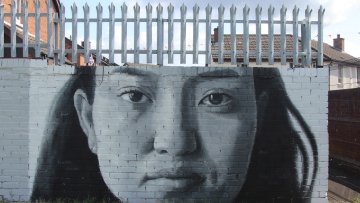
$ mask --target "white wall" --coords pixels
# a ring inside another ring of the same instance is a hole
[[[333,65],[330,69],[330,90],[347,89],[360,87],[360,84],[357,77],[357,73],[358,69],[355,67],[347,67],[345,66],[341,69],[343,69],[343,78],[342,83],[339,83],[338,81],[339,73],[339,69],[337,65]]]
[[[68,66],[48,66],[45,60],[11,59],[0,59],[0,66],[0,178],[0,199],[12,200],[16,201],[21,200],[29,200],[35,175],[36,167],[40,150],[48,114],[49,110],[54,106],[54,97],[60,90],[68,79],[74,72],[74,67]],[[328,175],[328,149],[327,116],[328,68],[316,69],[309,69],[301,68],[297,69],[283,68],[279,68],[280,72],[288,94],[295,106],[302,115],[314,134],[319,154],[319,165],[317,179],[314,185],[313,193],[310,198],[318,202],[326,202],[327,183]],[[186,77],[187,72],[185,68],[176,67],[183,70],[173,71],[182,74]],[[292,119],[295,129],[300,129],[299,123]],[[309,143],[305,143],[305,148],[309,148]],[[168,70],[176,68],[174,67],[164,68]],[[301,158],[300,156],[297,163],[301,163]]]

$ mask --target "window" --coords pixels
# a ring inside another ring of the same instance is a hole
[[[343,83],[343,67],[342,66],[338,66],[338,82],[339,84]]]
[[[356,70],[357,71],[356,76],[357,80],[357,84],[360,85],[360,67],[357,67]]]

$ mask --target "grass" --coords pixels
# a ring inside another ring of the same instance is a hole
[[[353,203],[360,203],[360,197],[357,197],[353,199]]]

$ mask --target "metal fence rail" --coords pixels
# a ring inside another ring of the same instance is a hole
[[[267,55],[269,64],[274,64],[274,25],[280,25],[281,50],[280,54],[281,64],[286,64],[286,59],[289,55],[286,51],[286,26],[292,26],[293,43],[292,58],[294,65],[298,65],[300,57],[304,66],[311,66],[311,27],[317,26],[318,35],[317,60],[317,65],[322,66],[323,62],[323,23],[324,9],[320,6],[316,22],[311,20],[312,11],[308,6],[305,12],[305,19],[299,20],[299,10],[296,6],[292,11],[292,20],[287,20],[287,9],[283,6],[280,10],[280,20],[274,20],[275,8],[271,6],[267,10],[268,18],[262,20],[262,9],[259,5],[255,10],[255,19],[250,19],[250,8],[246,5],[242,10],[242,19],[237,19],[237,8],[233,5],[230,9],[230,19],[224,19],[225,6],[219,5],[217,15],[213,15],[212,7],[208,5],[205,9],[206,19],[199,19],[200,8],[196,5],[192,8],[193,18],[187,18],[187,8],[184,4],[180,8],[181,17],[174,20],[174,7],[170,4],[167,8],[167,18],[164,18],[164,9],[160,4],[156,6],[156,18],[153,17],[153,8],[150,3],[145,7],[146,17],[141,19],[140,14],[141,8],[137,3],[134,7],[134,15],[129,18],[128,13],[128,7],[125,3],[120,6],[121,16],[115,14],[115,6],[112,2],[109,7],[109,16],[103,17],[103,6],[99,3],[96,8],[96,17],[90,17],[90,10],[87,4],[83,6],[84,18],[78,18],[78,8],[75,3],[71,7],[72,16],[65,18],[65,7],[61,3],[59,15],[54,14],[51,0],[47,0],[47,13],[40,13],[40,5],[39,0],[35,0],[35,13],[28,13],[28,2],[24,0],[23,13],[17,13],[15,0],[13,0],[10,13],[4,13],[4,8],[0,6],[0,57],[4,57],[4,48],[11,47],[11,57],[16,57],[16,47],[23,47],[23,57],[28,57],[29,46],[35,49],[35,57],[40,57],[40,49],[45,48],[49,57],[58,57],[60,64],[64,63],[66,53],[72,53],[72,62],[77,63],[77,54],[84,53],[85,61],[89,62],[90,53],[96,54],[99,63],[103,54],[108,54],[110,63],[114,63],[114,56],[120,54],[123,63],[127,62],[127,55],[134,54],[134,63],[139,63],[139,55],[146,55],[146,63],[153,63],[152,55],[157,55],[156,63],[162,65],[164,61],[164,55],[167,55],[169,64],[174,63],[174,55],[180,55],[180,63],[185,65],[187,53],[193,55],[193,63],[198,64],[198,55],[205,55],[206,64],[212,64],[211,38],[211,31],[214,24],[218,26],[218,63],[224,63],[224,35],[225,25],[230,25],[231,45],[231,63],[236,64],[238,55],[242,55],[244,65],[249,65],[249,25],[254,24],[256,28],[256,63],[261,64],[262,57],[261,42],[261,25],[268,24],[269,47]],[[101,43],[96,43],[96,49],[90,49],[89,45],[90,33],[89,27],[90,23],[96,24],[96,42],[102,42],[105,34],[109,35],[109,49],[103,49]],[[40,40],[40,19],[43,15],[47,17],[48,38],[46,43]],[[20,45],[16,43],[16,17],[23,17],[23,41]],[[35,43],[28,43],[28,19],[32,15],[35,19]],[[11,43],[4,43],[4,20],[7,16],[11,17]],[[72,49],[65,49],[65,24],[72,24]],[[206,40],[204,50],[199,50],[199,24],[205,25]],[[77,49],[79,23],[84,23],[84,49]],[[180,24],[180,50],[174,50],[174,24]],[[146,49],[140,49],[140,24],[146,24]],[[129,42],[127,24],[133,23],[134,30],[129,32],[134,36],[133,49],[129,50],[127,46]],[[152,29],[154,24],[157,28],[157,46],[153,47],[152,40],[153,36]],[[187,36],[186,27],[188,23],[193,24],[193,36]],[[117,24],[121,24],[121,38],[115,38],[115,28]],[[187,37],[192,37],[192,50],[186,50],[186,41]],[[121,40],[121,49],[114,49],[115,40]],[[299,33],[304,46],[302,50],[298,50]],[[243,34],[243,42],[236,42],[236,34]],[[109,24],[109,33],[103,32],[103,23]],[[167,33],[167,49],[164,49],[164,37]],[[237,43],[243,43],[243,50],[237,50]],[[242,33],[236,29],[239,24],[243,26]],[[164,24],[167,24],[168,32],[164,33]]]

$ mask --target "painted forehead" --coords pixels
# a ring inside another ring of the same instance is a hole
[[[252,76],[252,70],[247,68],[232,68],[210,67],[166,67],[148,66],[143,67],[105,67],[106,71],[100,70],[101,68],[97,69],[96,74],[97,76],[102,75],[108,75],[121,74],[137,76],[144,77],[171,76],[190,77],[198,77],[205,78],[209,77],[222,78],[234,77],[247,76]]]

